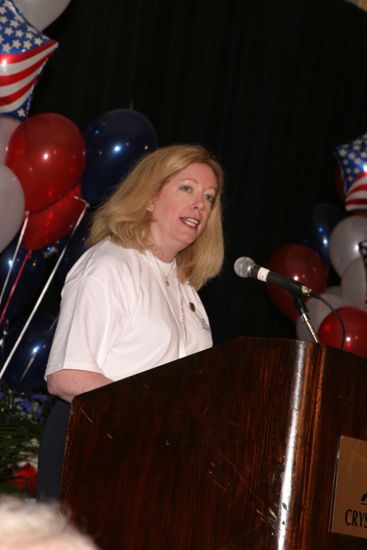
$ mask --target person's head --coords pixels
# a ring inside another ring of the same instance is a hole
[[[109,236],[116,243],[126,247],[140,250],[151,249],[157,256],[166,261],[172,256],[176,257],[180,279],[189,281],[194,287],[199,288],[209,279],[219,273],[223,260],[223,241],[221,211],[221,198],[223,183],[223,173],[220,165],[205,147],[192,145],[174,145],[161,148],[147,155],[140,160],[109,199],[97,212],[94,219],[88,244],[94,244]]]
[[[80,532],[70,524],[55,505],[37,503],[30,500],[23,500],[13,497],[1,497],[0,502],[0,550],[97,550],[97,547],[90,538]]]

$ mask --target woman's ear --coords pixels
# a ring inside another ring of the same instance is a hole
[[[154,208],[154,201],[152,200],[150,200],[147,206],[146,210],[150,212],[153,212]]]

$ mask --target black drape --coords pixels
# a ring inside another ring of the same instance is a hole
[[[241,280],[233,274],[233,261],[240,255],[250,256],[264,265],[273,251],[293,239],[293,222],[305,204],[312,202],[338,202],[334,186],[332,149],[336,144],[350,141],[367,130],[367,13],[341,0],[283,0],[277,3],[266,0],[133,0],[73,0],[64,14],[44,32],[61,43],[46,67],[34,95],[31,114],[50,111],[66,115],[83,130],[97,116],[111,109],[132,107],[147,116],[156,128],[160,145],[176,142],[204,143],[218,155],[226,171],[226,192],[224,214],[227,251],[223,274],[202,291],[217,341],[242,335],[275,336],[294,336],[294,325],[278,312],[269,300],[264,286],[257,282]]]

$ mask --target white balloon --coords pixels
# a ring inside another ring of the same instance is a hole
[[[25,199],[22,187],[19,181],[13,172],[9,168],[4,165],[0,164],[0,252],[4,250],[11,241],[18,231],[21,225],[24,216],[25,206]]]
[[[16,128],[20,125],[20,121],[12,117],[4,116],[0,118],[0,163],[4,164],[9,142],[12,135]]]
[[[341,286],[343,299],[350,304],[361,309],[367,309],[366,298],[367,300],[367,278],[366,267],[363,258],[358,258],[349,265],[344,274],[341,281]]]
[[[311,298],[306,303],[309,313],[310,320],[316,335],[322,322],[326,316],[330,314],[331,310],[321,301],[315,298]],[[333,308],[336,309],[345,305],[346,304],[341,296],[341,288],[333,286],[320,295],[330,303]],[[297,338],[301,340],[308,340],[312,341],[313,339],[306,326],[302,318],[298,317],[296,324],[296,328]]]
[[[340,297],[342,297],[342,291],[341,286],[331,286],[327,288],[323,295],[324,296],[326,297],[326,295],[329,296],[334,295]],[[326,299],[328,299],[327,297]]]
[[[331,263],[339,275],[342,276],[349,265],[356,259],[360,257],[358,243],[367,239],[367,217],[359,216],[349,216],[338,223],[330,234],[329,245],[329,252]]]
[[[13,0],[13,2],[21,13],[27,20],[30,23],[39,30],[43,30],[45,28],[58,18],[72,0]]]

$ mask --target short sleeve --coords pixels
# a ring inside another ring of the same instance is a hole
[[[102,268],[92,273],[77,273],[66,282],[63,290],[58,323],[50,354],[45,376],[63,369],[73,369],[89,371],[104,374],[103,367],[107,355],[124,326],[128,314],[126,306],[122,300],[118,301],[114,295],[114,282],[110,272]]]

